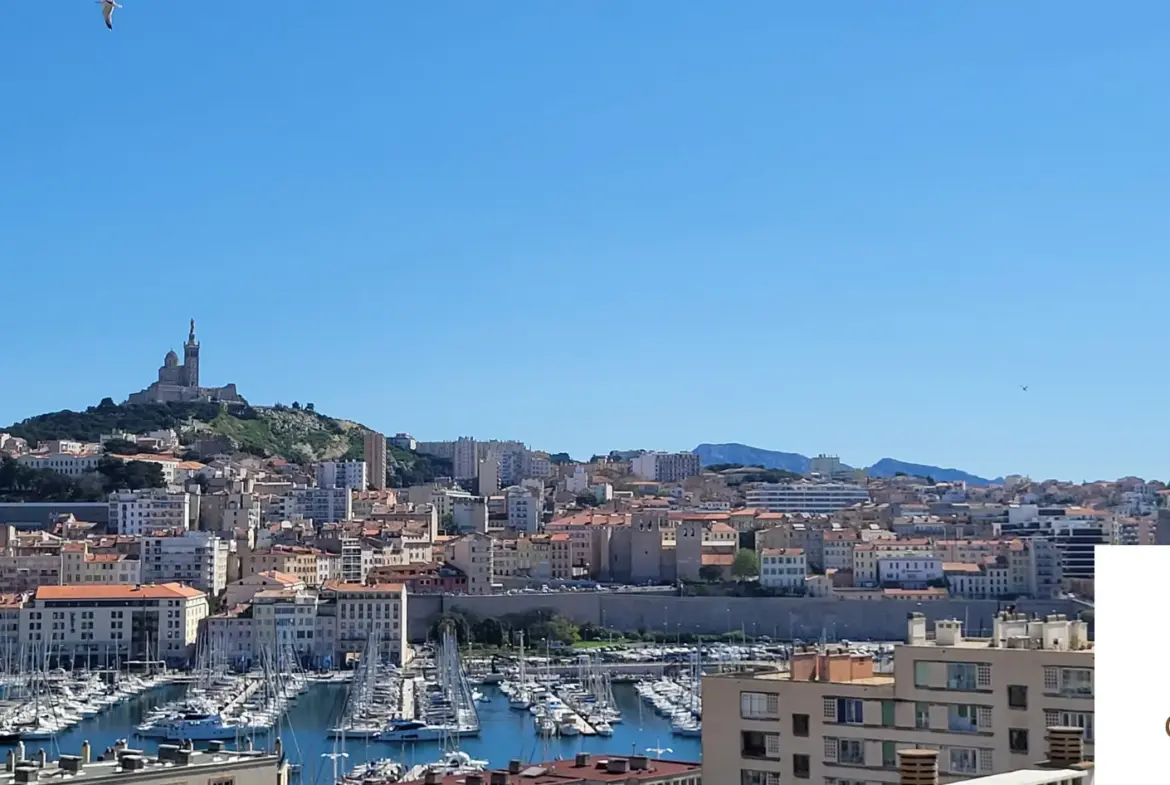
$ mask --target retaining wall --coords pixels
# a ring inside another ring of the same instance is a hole
[[[989,634],[994,616],[1004,605],[995,601],[959,601],[845,600],[798,598],[745,598],[656,596],[621,593],[588,593],[469,596],[410,595],[408,606],[409,632],[412,641],[422,641],[431,623],[444,612],[458,612],[474,618],[497,617],[548,609],[577,623],[590,623],[623,631],[648,631],[685,632],[710,635],[743,630],[749,635],[768,635],[774,638],[816,640],[824,636],[831,640],[904,640],[907,614],[921,611],[929,621],[952,618],[964,621],[964,630],[972,635]],[[1070,600],[1022,600],[1015,603],[1018,612],[1040,614],[1061,613],[1073,618],[1085,608]]]

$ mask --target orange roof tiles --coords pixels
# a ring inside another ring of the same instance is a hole
[[[204,597],[204,593],[186,585],[173,583],[135,585],[129,584],[90,584],[58,586],[42,586],[37,588],[35,596],[36,600],[97,600],[178,599]]]
[[[944,562],[942,566],[943,572],[965,572],[976,573],[980,571],[979,565],[967,563],[955,562]]]
[[[270,570],[261,572],[256,574],[257,576],[288,585],[297,584],[303,581],[296,576],[291,574],[275,570]]]

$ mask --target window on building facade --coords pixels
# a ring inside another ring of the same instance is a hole
[[[962,691],[975,691],[978,685],[977,674],[977,666],[972,663],[947,663],[946,667],[947,671],[946,689]]]
[[[800,779],[806,779],[810,777],[810,772],[811,764],[809,755],[805,754],[794,754],[792,759],[793,763],[793,777]]]
[[[852,699],[838,698],[836,704],[836,722],[844,724],[863,724],[863,702],[858,699]]]
[[[863,741],[856,739],[839,739],[837,743],[837,754],[836,759],[838,763],[856,765],[864,765],[865,761],[865,750]]]
[[[792,714],[793,730],[793,735],[799,737],[808,737],[810,734],[810,718],[808,714]]]
[[[779,704],[778,695],[756,692],[741,692],[741,717],[745,719],[774,719],[778,717],[779,711]]]

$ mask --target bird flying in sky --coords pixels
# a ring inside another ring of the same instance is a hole
[[[1021,390],[1027,392],[1028,390],[1028,386],[1026,385],[1021,385]]]
[[[103,18],[108,29],[113,30],[112,18],[115,9],[123,7],[115,0],[96,0],[96,2],[102,6],[102,10]]]

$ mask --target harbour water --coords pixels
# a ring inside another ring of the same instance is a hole
[[[653,756],[680,760],[699,761],[701,747],[699,738],[672,736],[669,719],[659,716],[639,699],[631,685],[615,684],[613,690],[624,721],[613,726],[614,735],[542,739],[537,737],[529,713],[510,710],[507,699],[493,686],[480,687],[488,700],[477,705],[482,727],[479,737],[459,739],[459,748],[477,759],[488,760],[493,767],[504,766],[513,758],[528,762],[572,757],[578,751],[627,754],[637,751]],[[338,683],[317,683],[295,702],[282,723],[281,733],[284,749],[292,762],[302,764],[302,783],[329,783],[334,765],[326,754],[343,751],[346,755],[338,764],[343,771],[367,760],[391,757],[409,766],[436,760],[443,751],[441,743],[390,744],[360,739],[345,740],[344,746],[328,737],[328,730],[338,723],[345,701],[347,685]],[[26,743],[26,754],[33,755],[42,747],[51,759],[63,754],[77,754],[84,740],[89,740],[96,755],[120,739],[128,739],[132,748],[154,751],[158,740],[134,737],[134,728],[150,708],[183,696],[185,685],[166,685],[83,721],[57,738]],[[256,749],[270,746],[265,733],[252,738]]]

